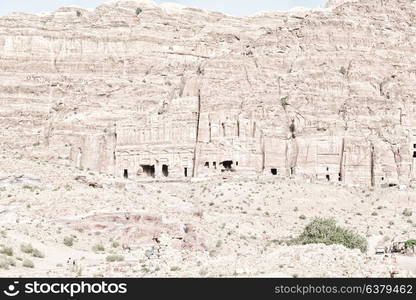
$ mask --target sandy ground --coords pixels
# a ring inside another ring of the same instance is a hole
[[[121,277],[265,277],[388,277],[393,270],[400,276],[412,276],[416,274],[416,256],[399,256],[395,259],[374,254],[375,247],[388,246],[393,238],[416,238],[416,190],[354,188],[331,184],[312,184],[301,181],[268,177],[238,178],[218,178],[197,182],[134,182],[74,169],[57,163],[20,159],[3,156],[0,160],[0,244],[9,248],[9,253],[0,254],[0,276],[70,276]],[[287,246],[286,241],[300,234],[307,223],[317,216],[335,218],[338,224],[362,234],[369,242],[369,251],[365,253],[338,245],[327,246],[321,245]],[[34,257],[33,252],[22,250],[22,244],[29,244],[42,253],[44,257]],[[414,213],[410,216],[402,215],[405,208]],[[79,175],[86,177],[86,182],[74,180]],[[27,259],[33,263],[33,267],[27,267]],[[87,182],[99,185],[90,187]]]

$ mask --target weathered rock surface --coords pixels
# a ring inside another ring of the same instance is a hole
[[[263,277],[388,277],[393,270],[397,276],[416,276],[416,256],[397,256],[397,262],[390,257],[375,254],[375,248],[390,246],[392,241],[404,241],[415,238],[416,214],[416,191],[412,189],[403,190],[391,189],[352,188],[337,184],[306,183],[302,180],[284,180],[273,177],[230,179],[215,178],[201,182],[170,182],[134,183],[138,189],[116,186],[115,181],[126,182],[106,175],[45,162],[39,162],[28,159],[17,160],[8,157],[0,159],[0,169],[5,174],[29,174],[41,182],[25,186],[20,184],[0,185],[0,277],[69,277],[73,276],[100,277],[218,277],[222,276]],[[338,225],[353,231],[368,239],[368,253],[338,245],[320,245],[289,246],[286,242],[298,236],[314,217],[335,217]],[[45,256],[40,258],[22,251],[22,244],[30,244]],[[104,185],[103,188],[95,188],[77,180],[75,176]],[[23,263],[27,258],[34,263],[34,268],[24,268]],[[123,261],[108,261],[107,257],[113,255],[123,257]],[[14,252],[12,256],[7,256],[4,245]],[[7,270],[6,258],[14,262]],[[65,239],[72,240],[72,244],[65,243]]]
[[[132,178],[139,177],[179,178],[206,176],[232,170],[242,174],[258,173],[283,176],[300,176],[314,180],[341,181],[350,184],[408,184],[414,179],[416,150],[415,93],[416,2],[409,0],[384,1],[376,0],[357,1],[329,1],[327,9],[264,13],[245,18],[233,17],[219,13],[168,5],[156,5],[148,1],[124,1],[105,4],[92,11],[73,7],[62,8],[53,13],[40,15],[17,13],[0,18],[0,123],[2,127],[0,139],[1,151],[56,160],[71,161],[74,166]]]
[[[10,175],[4,176],[0,175],[0,187],[15,185],[27,186],[32,185],[39,185],[41,181],[37,178],[29,175],[22,174],[18,174],[20,175]]]

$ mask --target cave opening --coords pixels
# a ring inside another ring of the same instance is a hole
[[[213,164],[214,169],[217,169],[217,165],[216,162],[211,163]]]
[[[123,176],[125,179],[128,179],[128,169],[124,169]]]
[[[188,177],[188,168],[185,167],[184,170],[184,177]]]
[[[277,169],[276,168],[272,168],[271,171],[272,175],[276,176],[277,174]]]
[[[414,151],[413,154],[413,158],[416,158],[416,151]]]
[[[142,169],[143,169],[143,173],[150,177],[155,177],[155,166],[153,165],[141,165]]]
[[[326,180],[329,181],[330,181],[330,175],[326,175]]]
[[[225,171],[231,171],[232,169],[233,161],[224,161],[220,163],[223,165]]]
[[[208,168],[209,168],[209,162],[205,162],[204,166]]]
[[[164,176],[164,177],[168,177],[169,173],[169,170],[168,165],[163,165],[162,168],[162,172]]]

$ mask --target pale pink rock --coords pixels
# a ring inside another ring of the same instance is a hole
[[[36,15],[17,13],[0,18],[0,124],[3,128],[0,140],[2,151],[19,153],[29,157],[35,155],[50,160],[64,158],[76,167],[129,178],[183,179],[193,177],[206,177],[230,171],[234,174],[261,174],[303,177],[309,181],[317,180],[369,185],[409,184],[414,179],[416,166],[415,107],[415,2],[408,0],[383,1],[377,0],[352,1],[330,1],[326,9],[300,10],[264,13],[244,18],[177,6],[159,6],[150,1],[124,1],[107,3],[94,10],[66,7],[49,14]]]

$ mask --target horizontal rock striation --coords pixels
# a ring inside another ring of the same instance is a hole
[[[0,18],[0,123],[3,129],[0,136],[1,150],[29,156],[44,148],[50,159],[69,160],[75,166],[130,178],[181,178],[207,176],[228,172],[238,174],[266,174],[278,176],[299,176],[312,180],[339,181],[348,184],[382,185],[409,184],[415,178],[416,140],[415,100],[416,58],[416,2],[409,0],[364,0],[360,1],[330,1],[325,9],[264,13],[244,18],[170,5],[157,5],[147,1],[124,1],[107,3],[92,11],[74,7],[66,7],[49,14],[35,15],[16,13]]]

